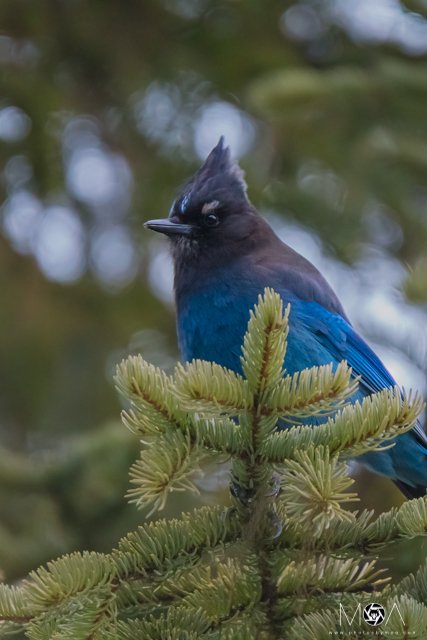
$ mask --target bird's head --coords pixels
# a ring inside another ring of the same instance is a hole
[[[229,148],[224,146],[224,139],[222,136],[218,143],[210,153],[204,163],[186,184],[172,206],[168,218],[149,221],[144,225],[148,228],[166,235],[171,239],[177,250],[190,250],[194,254],[197,249],[203,250],[241,241],[250,236],[253,226],[250,221],[258,217],[246,195],[247,188],[242,169],[231,160]]]

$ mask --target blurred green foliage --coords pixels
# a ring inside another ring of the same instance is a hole
[[[77,548],[105,549],[136,523],[123,501],[129,464],[137,444],[116,424],[120,408],[111,380],[114,363],[128,353],[141,351],[162,365],[177,357],[173,307],[165,299],[160,263],[153,260],[165,249],[142,230],[142,220],[166,214],[178,185],[194,170],[209,142],[209,116],[214,108],[224,115],[224,133],[235,131],[254,204],[276,213],[282,222],[299,224],[321,239],[328,257],[357,267],[368,251],[404,266],[400,289],[425,320],[427,296],[427,46],[422,47],[421,29],[427,29],[427,5],[421,0],[388,3],[394,16],[394,29],[375,11],[367,34],[339,0],[284,2],[188,0],[101,0],[2,0],[0,7],[0,195],[1,202],[0,279],[2,295],[0,323],[0,566],[12,580],[50,557]],[[367,505],[382,509],[402,500],[390,483],[364,475],[358,481]],[[392,345],[426,372],[424,333],[410,343],[397,340]],[[49,234],[48,222],[63,211],[76,234],[62,252],[59,231]],[[412,549],[400,555],[400,570],[408,571],[417,562]],[[100,244],[108,235],[121,238],[119,244]]]

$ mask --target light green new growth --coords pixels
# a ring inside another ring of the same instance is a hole
[[[284,370],[290,308],[283,311],[281,297],[267,289],[251,314],[242,349],[242,376],[213,363],[197,361],[177,366],[172,377],[138,357],[131,357],[119,364],[115,383],[128,405],[122,421],[142,439],[141,456],[131,467],[130,501],[153,512],[162,509],[174,491],[198,491],[197,480],[205,462],[231,459],[231,505],[204,507],[182,517],[146,524],[126,536],[110,554],[74,553],[35,571],[18,588],[0,585],[0,633],[2,637],[22,628],[30,640],[221,640],[326,639],[339,630],[339,604],[351,610],[371,602],[381,602],[390,610],[397,607],[403,618],[393,618],[389,628],[398,638],[424,638],[427,627],[427,565],[392,588],[376,561],[376,552],[395,540],[427,533],[427,498],[418,498],[375,518],[371,512],[353,510],[357,499],[346,464],[347,458],[392,446],[391,439],[412,428],[424,404],[418,396],[405,396],[397,389],[386,390],[354,404],[350,403],[359,383],[346,363],[311,368],[291,375]],[[367,627],[356,621],[350,629],[362,636]]]

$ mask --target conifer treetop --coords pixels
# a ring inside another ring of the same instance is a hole
[[[252,312],[242,348],[242,377],[213,363],[197,361],[177,366],[171,377],[138,356],[125,359],[117,368],[116,383],[126,405],[122,422],[142,440],[141,454],[130,470],[129,500],[152,513],[163,508],[174,491],[198,491],[197,479],[207,461],[231,460],[230,505],[206,506],[177,518],[144,524],[123,538],[110,554],[76,553],[60,558],[32,573],[18,588],[0,584],[0,638],[23,628],[29,640],[130,640],[261,639],[322,640],[338,629],[338,603],[353,607],[371,600],[391,608],[395,602],[403,613],[407,637],[422,638],[427,625],[427,565],[398,585],[391,586],[384,571],[376,568],[377,553],[395,540],[427,534],[427,499],[413,500],[376,518],[370,511],[354,509],[358,499],[345,461],[350,457],[392,446],[390,440],[411,428],[424,405],[418,395],[405,396],[391,388],[352,405],[357,382],[347,364],[311,368],[291,375],[286,372],[286,349],[289,315],[276,292],[266,289]],[[321,415],[325,421],[319,425],[310,422]],[[283,424],[294,425],[281,431]]]

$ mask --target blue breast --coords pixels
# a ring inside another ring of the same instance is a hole
[[[237,372],[241,372],[240,356],[242,343],[249,319],[249,311],[256,304],[259,295],[267,284],[259,284],[243,276],[237,280],[229,275],[228,280],[218,278],[212,282],[184,297],[178,307],[178,336],[181,352],[185,361],[197,358],[213,361]],[[341,358],[335,359],[306,324],[306,320],[309,304],[298,299],[288,291],[279,291],[285,303],[291,302],[291,310],[286,364],[286,370],[290,373],[315,365],[328,364],[332,361],[340,362]]]
[[[240,371],[240,348],[249,318],[249,311],[257,301],[257,290],[253,289],[236,292],[234,283],[221,281],[206,286],[201,290],[197,290],[186,296],[178,306],[178,338],[183,360],[188,361],[197,358],[216,362],[235,371]]]

